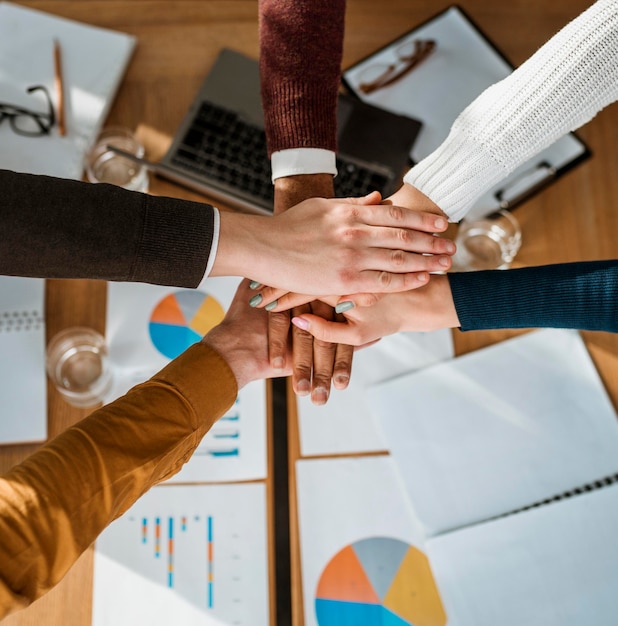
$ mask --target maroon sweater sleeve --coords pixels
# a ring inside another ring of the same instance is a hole
[[[321,148],[336,151],[337,95],[340,82],[345,13],[345,0],[260,0],[260,65],[264,114],[269,156],[277,150],[302,147]]]

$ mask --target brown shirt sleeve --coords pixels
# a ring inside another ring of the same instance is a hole
[[[0,274],[46,278],[84,278],[139,282],[195,288],[203,277],[213,242],[214,224],[214,210],[210,205],[128,191],[118,187],[0,170]]]
[[[233,403],[237,394],[236,380],[225,360],[207,345],[199,343],[193,346],[147,382],[134,388],[118,400],[98,410],[45,445],[25,461],[0,478],[0,619],[11,611],[24,607],[56,585],[81,554],[111,522],[129,508],[148,489],[179,471],[212,425]]]

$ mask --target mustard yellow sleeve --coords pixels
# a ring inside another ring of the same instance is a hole
[[[236,378],[223,358],[206,344],[196,344],[147,382],[134,388],[121,398],[98,410],[45,445],[30,457],[0,478],[0,619],[12,611],[27,605],[57,584],[76,560],[110,522],[127,510],[149,488],[175,474],[190,457],[204,435],[234,402],[237,392]]]

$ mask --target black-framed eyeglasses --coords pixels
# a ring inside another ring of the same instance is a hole
[[[49,92],[44,86],[38,85],[26,89],[27,93],[32,93],[36,91],[42,91],[47,100],[48,108],[48,112],[42,113],[33,111],[7,103],[0,103],[0,124],[6,119],[8,119],[12,130],[19,135],[35,137],[49,134],[56,121],[55,113]]]

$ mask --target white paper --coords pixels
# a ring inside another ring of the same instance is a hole
[[[424,553],[424,535],[407,502],[401,481],[389,456],[368,456],[355,458],[301,460],[296,463],[305,626],[318,626],[316,611],[322,611],[320,626],[335,624],[410,624],[444,626],[446,619]],[[407,574],[404,594],[393,597],[395,582],[403,574]]]
[[[380,423],[414,509],[429,534],[435,534],[490,518],[545,499],[618,472],[618,425],[615,412],[582,340],[576,331],[547,329],[526,334],[407,376],[375,386],[369,393],[371,404]]]
[[[430,333],[401,333],[386,337],[371,347],[355,352],[350,383],[346,390],[340,391],[333,388],[326,405],[318,406],[312,404],[309,397],[297,398],[301,449],[303,456],[315,456],[324,454],[353,453],[386,450],[386,443],[369,409],[365,390],[372,384],[452,358],[454,354],[451,331],[447,329]]]
[[[597,626],[615,626],[618,612],[618,543],[615,536],[618,523],[618,486],[611,486],[508,517],[446,534],[428,541],[426,546],[449,618],[449,626],[579,626],[586,624]]]
[[[220,278],[207,278],[194,290],[135,283],[108,283],[107,337],[114,382],[106,402],[114,400],[135,385],[147,380],[190,344],[200,339],[208,330],[222,319],[233,298],[240,279],[232,277]],[[266,417],[267,416],[265,381],[254,381],[240,390],[236,403],[213,427],[203,440],[191,459],[170,482],[212,482],[263,479],[267,473]]]
[[[57,112],[58,101],[54,81],[53,39],[58,39],[61,50],[65,104],[66,135],[60,137],[57,126],[52,129],[50,135],[34,138],[21,136],[12,131],[8,119],[0,125],[0,168],[24,172],[80,179],[83,171],[83,157],[94,141],[104,121],[136,42],[133,36],[80,23],[5,2],[0,2],[0,101],[39,112],[48,112],[48,105],[41,93],[27,94],[26,89],[35,85],[42,85],[47,88]]]
[[[45,366],[45,330],[44,303],[45,281],[40,279],[0,276],[0,364],[0,395],[1,399],[0,443],[5,444],[44,441],[47,437],[47,390]]]
[[[168,626],[173,623],[188,626],[201,626],[219,623],[258,626],[268,626],[269,612],[266,509],[266,491],[263,483],[199,486],[163,486],[153,488],[100,536],[95,545],[93,611],[93,626]],[[156,522],[159,518],[159,543],[156,539]],[[172,548],[170,553],[170,518],[172,522]]]
[[[411,154],[412,161],[418,162],[433,152],[446,138],[455,119],[470,103],[488,87],[512,73],[511,67],[462,14],[458,8],[452,7],[442,14],[344,73],[344,77],[357,96],[373,105],[421,120],[423,125]],[[537,165],[545,161],[558,170],[586,152],[583,144],[571,135],[566,135],[535,157],[519,167],[494,188],[479,198],[468,215],[471,219],[485,215],[498,207],[496,192],[519,185],[522,179],[530,179],[525,188],[532,188]],[[394,84],[367,95],[358,90],[363,74],[369,66],[397,64],[397,48],[405,42],[418,39],[434,39],[437,47],[418,67]]]

